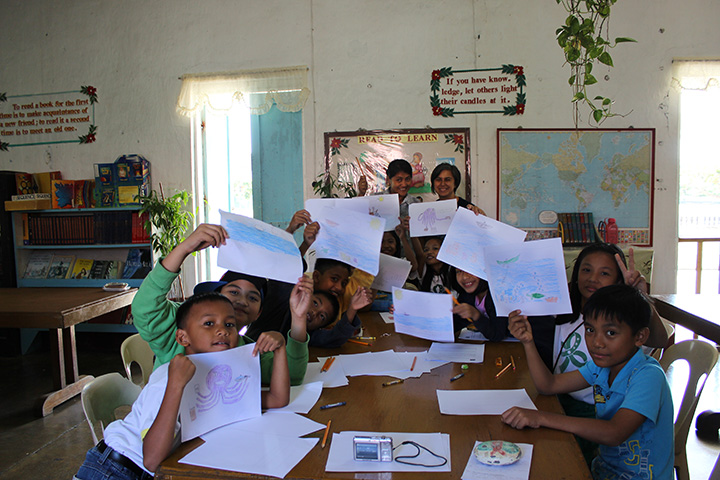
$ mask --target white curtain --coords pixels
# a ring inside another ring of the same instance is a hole
[[[189,117],[205,106],[214,111],[229,111],[236,102],[243,102],[249,109],[252,114],[259,115],[267,113],[275,102],[278,109],[285,112],[296,112],[302,110],[310,92],[307,86],[307,66],[298,66],[279,69],[269,69],[246,71],[182,75],[182,86],[177,103],[178,112]]]
[[[673,85],[685,90],[706,90],[710,88],[720,88],[720,60],[679,60],[677,59],[673,61],[673,77],[672,81]]]

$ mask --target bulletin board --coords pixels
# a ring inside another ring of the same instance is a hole
[[[430,177],[433,170],[439,163],[449,163],[454,165],[460,170],[462,178],[456,193],[471,202],[470,128],[444,128],[438,129],[362,130],[351,132],[326,132],[324,136],[325,170],[343,182],[352,182],[355,186],[361,175],[366,175],[368,183],[368,193],[379,193],[387,187],[385,174],[388,164],[395,159],[405,159],[411,164],[413,171],[413,183],[409,193],[414,196],[420,196],[429,201],[438,198],[431,192]]]
[[[652,246],[653,232],[655,129],[501,129],[497,130],[498,186],[498,220],[528,231],[529,239],[557,237],[557,213],[592,212],[595,225],[608,218],[615,218],[619,228],[619,242],[645,246]]]

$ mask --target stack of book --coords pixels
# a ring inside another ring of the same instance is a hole
[[[578,213],[558,213],[558,230],[562,239],[563,244],[568,245],[582,245],[592,243],[599,241],[596,231],[593,219],[593,214],[590,212],[580,212]]]
[[[79,258],[68,254],[54,254],[43,251],[36,251],[31,254],[24,272],[23,278],[28,279],[119,279],[123,278],[142,279],[151,271],[152,265],[150,249],[146,248],[130,248],[125,261]]]

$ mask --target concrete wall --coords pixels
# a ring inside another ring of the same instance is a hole
[[[0,168],[33,171],[61,170],[67,178],[90,178],[93,162],[110,161],[125,153],[143,153],[153,164],[153,182],[161,181],[168,190],[191,186],[190,120],[174,112],[182,74],[299,65],[308,65],[312,94],[303,113],[305,193],[311,195],[310,180],[323,169],[323,132],[337,130],[470,126],[471,132],[473,201],[490,213],[496,210],[495,128],[565,128],[573,126],[568,71],[553,35],[567,14],[552,0],[401,0],[203,0],[74,0],[3,0],[0,18],[0,92],[12,94],[64,91],[89,83],[100,90],[97,108],[98,141],[90,145],[61,145],[14,148],[0,154]],[[720,31],[715,27],[720,14],[720,3],[715,0],[620,0],[613,9],[610,36],[631,36],[640,43],[622,45],[613,52],[615,69],[595,69],[600,81],[596,91],[617,100],[616,112],[629,115],[608,120],[603,127],[653,127],[657,129],[655,194],[655,255],[654,292],[673,292],[677,221],[677,92],[671,88],[672,58],[720,58]],[[523,64],[527,78],[527,110],[522,117],[482,115],[441,119],[432,116],[428,101],[430,70],[446,65],[457,69],[494,67],[504,63]]]

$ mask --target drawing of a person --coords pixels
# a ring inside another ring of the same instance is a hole
[[[425,182],[425,178],[424,167],[422,161],[423,155],[419,152],[413,153],[412,166],[412,187],[420,187],[424,186]]]

